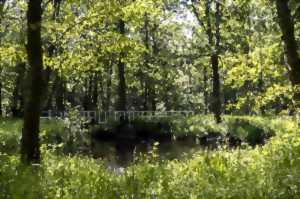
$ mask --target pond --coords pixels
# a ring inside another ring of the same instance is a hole
[[[109,168],[115,169],[128,166],[132,163],[138,158],[144,155],[151,156],[151,152],[153,154],[154,149],[160,160],[167,160],[180,159],[184,158],[191,157],[193,153],[203,149],[203,146],[196,142],[192,142],[185,140],[174,140],[170,142],[158,142],[152,141],[130,142],[123,142],[105,141],[93,140],[91,149],[94,158],[100,158],[105,160],[108,164]]]

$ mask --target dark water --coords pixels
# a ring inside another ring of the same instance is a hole
[[[92,153],[95,158],[99,158],[103,159],[107,162],[109,167],[113,168],[117,168],[129,166],[132,163],[142,155],[145,156],[150,156],[155,153],[159,159],[164,160],[180,159],[191,156],[194,153],[202,149],[201,145],[195,142],[183,141],[162,142],[162,143],[147,141],[137,143],[129,142],[118,142],[98,141],[94,140],[92,144]]]

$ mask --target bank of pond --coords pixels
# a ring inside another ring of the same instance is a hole
[[[188,156],[200,150],[217,150],[220,148],[230,148],[263,146],[276,132],[276,125],[269,120],[256,117],[226,117],[223,123],[216,124],[213,118],[208,116],[195,116],[187,118],[174,118],[154,120],[141,120],[113,122],[98,126],[94,126],[91,130],[91,152],[94,157],[108,159],[116,164],[125,165],[133,161],[136,155],[149,153],[155,146],[160,157],[164,159],[174,159]]]
[[[147,154],[155,145],[160,153],[162,157],[172,159],[181,157],[182,155],[191,154],[199,150],[216,150],[219,148],[227,148],[232,149],[244,147],[254,147],[264,145],[269,139],[277,134],[284,134],[298,128],[296,123],[293,118],[287,117],[276,117],[276,118],[245,116],[225,116],[222,123],[217,124],[212,116],[196,115],[197,116],[185,117],[161,118],[148,120],[147,118],[130,121],[122,119],[117,122],[113,120],[107,123],[99,125],[91,124],[77,117],[69,118],[62,120],[42,120],[40,138],[42,143],[50,148],[55,146],[57,153],[68,154],[73,154],[90,155],[96,158],[109,159],[126,159],[120,162],[130,163],[135,156],[141,154]],[[1,151],[11,154],[18,153],[21,133],[22,123],[21,119],[13,119],[5,118],[1,119],[0,136],[1,139],[0,146]]]

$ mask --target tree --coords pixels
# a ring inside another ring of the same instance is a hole
[[[122,111],[126,111],[127,107],[126,92],[126,86],[125,71],[124,52],[120,52],[118,63],[118,75],[119,79],[118,92],[119,97],[118,106],[118,110]],[[123,37],[125,37],[125,21],[122,19],[120,19],[118,23],[118,28],[119,34]]]
[[[300,92],[299,88],[300,84],[300,58],[299,58],[297,42],[295,38],[295,29],[293,19],[291,13],[291,11],[288,5],[289,1],[287,0],[276,0],[276,6],[278,18],[278,22],[282,33],[282,39],[285,45],[285,52],[287,60],[287,62],[290,68],[289,69],[289,77],[293,87],[294,87],[294,102],[297,108],[298,106],[299,108],[300,98]]]
[[[216,122],[219,123],[221,122],[221,103],[220,84],[219,65],[220,43],[221,37],[220,33],[221,13],[220,2],[216,1],[215,5],[214,20],[211,19],[212,9],[212,0],[206,0],[205,5],[205,19],[206,25],[202,20],[199,12],[199,8],[196,7],[199,5],[197,0],[192,0],[192,8],[198,22],[204,30],[208,38],[208,43],[210,47],[210,51],[211,53],[210,57],[210,61],[212,69],[213,86],[212,99],[211,108],[214,114]],[[206,81],[206,71],[204,71],[204,81]],[[213,21],[215,22],[214,27],[215,31],[213,33]]]
[[[44,85],[42,76],[43,64],[43,59],[41,35],[42,15],[42,0],[28,0],[27,21],[27,50],[28,62],[30,67],[28,92],[26,98],[25,102],[24,119],[24,123],[22,131],[21,154],[21,159],[23,163],[38,163],[40,160],[39,135],[40,114],[41,108],[42,99],[43,91],[43,85]]]
[[[2,19],[4,12],[4,8],[6,1],[7,0],[0,0],[0,24],[1,26]],[[0,118],[2,115],[2,81],[0,81]],[[0,76],[2,72],[2,67],[0,65]],[[0,46],[1,44],[1,37],[0,39]]]

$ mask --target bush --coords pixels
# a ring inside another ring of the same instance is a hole
[[[179,118],[174,120],[171,125],[172,129],[172,133],[177,136],[188,135],[195,135],[198,137],[202,137],[211,134],[219,134],[224,136],[230,136],[236,138],[253,146],[259,144],[264,144],[266,140],[273,136],[277,133],[279,134],[283,134],[286,132],[291,133],[297,131],[298,127],[296,122],[294,122],[292,118],[270,118],[247,116],[223,116],[223,122],[219,124],[216,123],[212,115],[205,116],[203,115],[197,115],[192,117],[184,118]]]

